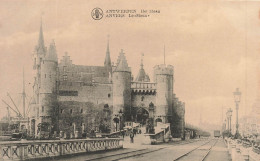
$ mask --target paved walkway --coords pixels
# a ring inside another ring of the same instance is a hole
[[[229,154],[228,155],[228,150],[223,140],[224,139],[219,139],[219,140],[215,146],[214,146],[205,160],[208,161],[230,161],[232,160]]]

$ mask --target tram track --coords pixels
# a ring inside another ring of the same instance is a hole
[[[97,157],[99,158],[93,158],[85,160],[86,161],[102,160],[111,161],[117,161],[119,160],[128,158],[137,156],[150,153],[158,151],[163,149],[167,147],[161,147],[163,148],[153,149],[141,149],[128,152],[121,153],[119,154],[115,154],[107,156]]]
[[[192,141],[183,142],[181,141],[174,144],[168,144],[159,148],[148,149],[148,148],[136,150],[131,151],[127,152],[114,154],[105,156],[101,156],[96,158],[93,158],[85,160],[85,161],[100,160],[112,161],[116,161],[125,159],[139,156],[154,152],[162,150],[171,146],[178,146],[188,144],[190,144],[201,140],[194,140]]]
[[[205,152],[204,151],[204,149],[202,147],[208,146],[210,143],[210,147],[208,148],[207,149],[205,153],[205,154],[202,155],[201,159],[198,159],[198,161],[204,161],[207,157],[212,149],[216,144],[218,141],[218,139],[211,139],[211,140],[189,151],[175,159],[173,161],[189,160],[191,159],[188,159],[189,157],[192,158],[191,156],[197,153],[199,153],[199,151]]]

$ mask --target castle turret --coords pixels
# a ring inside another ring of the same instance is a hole
[[[173,66],[169,65],[167,66],[164,64],[160,65],[158,65],[154,67],[154,82],[158,83],[157,84],[156,103],[157,104],[156,109],[156,114],[155,118],[160,120],[164,123],[169,123],[172,116],[172,109],[173,85]]]
[[[150,78],[149,77],[146,73],[144,69],[143,60],[143,58],[144,54],[142,54],[141,62],[139,71],[137,76],[135,80],[135,81],[140,82],[150,82]]]
[[[120,110],[123,112],[124,112],[126,120],[129,117],[131,117],[127,115],[130,114],[131,100],[131,70],[128,66],[128,64],[125,56],[123,50],[121,50],[120,54],[117,61],[117,65],[114,70],[112,75],[113,87],[113,113],[115,118],[118,114]]]
[[[48,51],[41,64],[41,76],[39,98],[39,109],[40,123],[44,123],[42,122],[49,123],[54,125],[54,129],[56,127],[57,121],[55,121],[55,113],[57,110],[57,83],[57,71],[58,63],[57,58],[56,47],[54,41],[50,44]]]

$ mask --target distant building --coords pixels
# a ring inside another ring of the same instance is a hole
[[[121,126],[126,121],[133,121],[145,124],[149,114],[149,106],[154,106],[154,122],[172,123],[172,127],[177,128],[179,133],[175,136],[182,136],[184,131],[184,119],[185,107],[184,103],[178,100],[173,92],[174,81],[173,77],[174,71],[173,66],[163,64],[154,66],[154,79],[152,83],[147,73],[145,72],[143,62],[141,61],[139,73],[135,79],[133,79],[131,69],[128,65],[124,50],[120,51],[116,64],[111,64],[109,42],[107,44],[105,60],[103,66],[90,66],[74,65],[67,52],[58,63],[55,41],[50,44],[48,50],[44,43],[42,24],[40,28],[38,43],[35,48],[33,68],[35,72],[30,117],[30,130],[31,135],[39,136],[41,131],[43,130],[41,125],[46,124],[45,130],[52,132],[63,132],[72,134],[85,132],[91,126],[94,130],[98,130],[98,124],[107,124],[112,131],[119,129],[118,123],[121,122]],[[106,117],[111,116],[109,125],[105,120],[105,123],[101,120],[97,121],[100,116]],[[119,112],[123,111],[123,117],[120,118]],[[99,113],[95,112],[95,109],[99,109]]]

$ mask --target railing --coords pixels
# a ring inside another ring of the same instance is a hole
[[[58,140],[36,141],[22,141],[4,142],[0,143],[0,160],[21,160],[41,158],[54,157],[67,155],[74,154],[91,152],[98,151],[123,148],[122,139],[118,138],[100,138],[98,139],[84,139],[62,140]]]
[[[229,152],[233,160],[253,160],[253,161],[260,160],[260,148],[258,144],[259,143],[254,143],[249,140],[243,139],[245,140],[233,140],[229,138],[226,138],[225,140],[228,146]]]
[[[131,82],[131,89],[138,90],[156,90],[156,83],[144,82]]]

